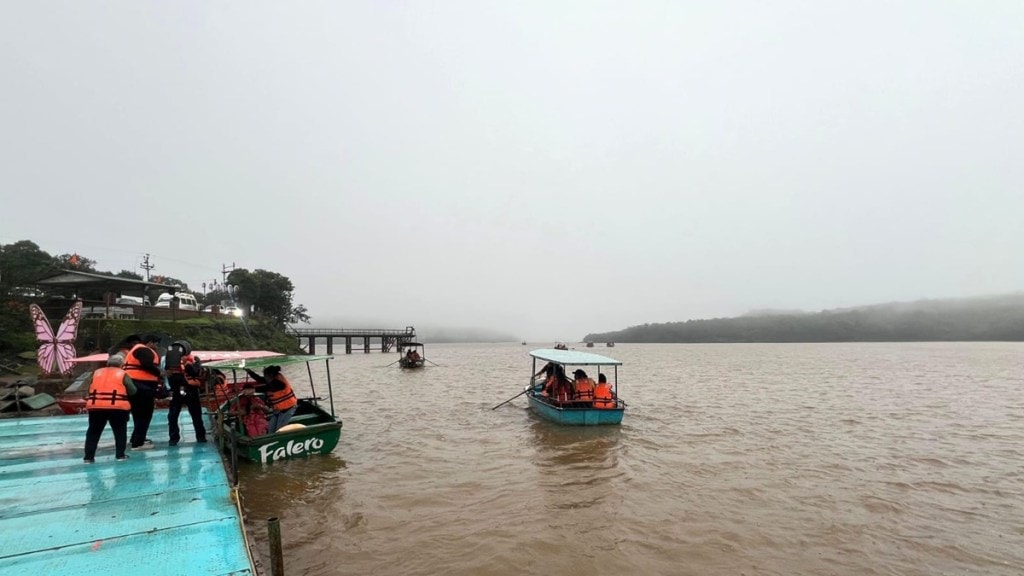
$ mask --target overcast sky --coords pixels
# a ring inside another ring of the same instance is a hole
[[[819,309],[879,302],[1001,293],[1024,289],[1024,1],[764,2],[383,2],[365,2],[4,2],[0,12],[0,244],[29,238],[51,253],[76,252],[97,260],[99,269],[135,269],[148,252],[159,273],[181,278],[197,290],[226,264],[281,272],[295,282],[295,295],[319,324],[491,328],[533,340],[566,339],[637,324],[740,314],[754,308]]]

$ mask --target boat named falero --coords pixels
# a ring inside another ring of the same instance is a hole
[[[626,405],[618,396],[618,368],[622,362],[602,355],[572,350],[540,349],[529,352],[533,359],[533,368],[529,387],[526,392],[531,409],[545,419],[564,425],[617,425],[621,423]],[[538,363],[544,363],[539,369]]]
[[[286,355],[278,355],[261,358],[208,363],[209,368],[231,373],[230,379],[237,390],[241,388],[238,378],[244,378],[246,369],[257,371],[270,366],[283,366],[305,363],[313,391],[313,398],[298,398],[297,408],[289,423],[276,432],[254,436],[249,435],[230,401],[222,404],[218,411],[218,417],[224,424],[215,427],[225,450],[235,451],[239,457],[255,462],[266,463],[318,454],[328,454],[336,447],[340,439],[342,421],[335,417],[333,405],[333,392],[331,384],[329,361],[334,356]],[[310,363],[321,360],[325,363],[330,412],[321,407],[316,396]]]

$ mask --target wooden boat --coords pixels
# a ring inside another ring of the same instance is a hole
[[[561,425],[617,425],[621,423],[626,405],[618,396],[617,381],[617,368],[623,363],[612,358],[587,352],[583,352],[554,349],[540,349],[529,352],[534,361],[530,385],[526,392],[530,408],[541,417]],[[566,373],[571,373],[568,367],[596,367],[597,374],[601,373],[603,367],[612,366],[614,371],[610,378],[613,388],[613,396],[615,404],[614,408],[594,408],[592,402],[559,402],[541,393],[543,381],[537,379],[538,367],[538,360],[564,367]]]
[[[209,363],[206,367],[232,373],[230,380],[238,382],[245,378],[245,369],[250,369],[257,372],[270,365],[285,366],[305,363],[312,384],[313,380],[310,363],[323,360],[327,371],[327,383],[330,412],[320,406],[314,386],[314,397],[299,399],[296,412],[287,425],[274,433],[253,437],[246,435],[239,418],[231,412],[232,402],[222,404],[214,414],[215,422],[213,428],[219,444],[226,455],[262,463],[267,463],[318,454],[329,454],[337,445],[340,439],[342,421],[335,416],[333,408],[333,393],[330,376],[329,362],[334,356],[284,355],[276,355],[252,359],[227,360]]]
[[[556,343],[553,349],[558,350],[568,350],[568,346],[566,344],[562,343]]]
[[[607,342],[606,345],[606,347],[614,347],[615,345],[615,343],[613,342]]]
[[[406,342],[398,344],[398,352],[400,356],[398,365],[402,368],[422,368],[425,364],[426,360],[425,355],[425,348],[422,343],[414,342]]]
[[[592,348],[594,347],[594,343],[592,342],[586,342],[586,347],[588,348]]]

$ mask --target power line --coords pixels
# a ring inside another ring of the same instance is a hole
[[[142,263],[138,266],[146,271],[146,282],[150,281],[150,270],[154,269],[156,265],[150,264],[149,258],[150,260],[150,253],[145,254],[143,265]]]

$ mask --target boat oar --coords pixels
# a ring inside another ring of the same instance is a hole
[[[491,408],[491,411],[513,400],[518,397],[527,392],[532,388],[528,387],[522,391],[514,396],[503,402]]]
[[[389,367],[401,361],[401,358],[400,360],[396,360],[396,361],[389,364],[383,367],[385,368]]]
[[[442,367],[441,366],[427,359],[423,359],[427,362],[429,362],[433,365],[438,367]]]

